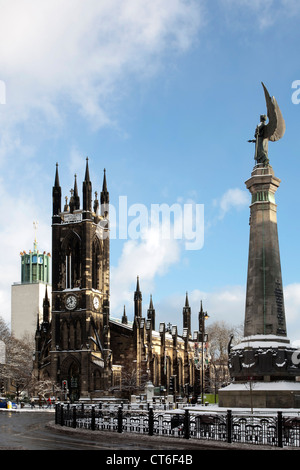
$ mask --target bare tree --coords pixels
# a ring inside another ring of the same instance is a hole
[[[2,391],[6,390],[6,392],[13,392],[16,396],[18,400],[20,394],[23,390],[27,389],[32,379],[32,371],[33,367],[32,354],[33,356],[32,344],[25,341],[22,341],[16,338],[11,334],[7,325],[1,317],[0,320],[0,339],[5,343],[5,363],[0,366],[0,379]]]
[[[7,343],[11,336],[9,328],[7,324],[1,316],[0,318],[0,339],[5,343]]]
[[[233,344],[239,342],[242,336],[242,327],[229,325],[223,321],[217,321],[207,327],[206,330],[208,336],[210,359],[210,388],[212,392],[216,394],[218,389],[227,384],[230,380],[230,376],[228,366],[228,346],[232,337]]]
[[[242,336],[241,327],[237,326],[228,325],[225,321],[217,321],[207,327],[206,331],[208,334],[209,343],[210,347],[210,353],[212,360],[228,360],[228,345],[232,335],[235,343],[239,342]]]
[[[123,398],[130,398],[131,395],[140,393],[144,391],[148,378],[147,374],[142,374],[140,378],[140,385],[137,385],[138,381],[138,376],[137,371],[135,365],[130,368],[123,368],[122,373],[121,383],[119,387],[114,387],[114,391],[121,391]]]
[[[40,402],[45,402],[48,397],[53,397],[57,396],[61,394],[61,389],[58,384],[54,381],[49,379],[42,380],[38,380],[36,379],[32,381],[33,387],[31,391],[31,394],[39,397]]]

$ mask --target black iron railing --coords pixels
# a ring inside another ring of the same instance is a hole
[[[178,410],[161,410],[149,406],[144,409],[133,409],[129,406],[121,405],[74,405],[59,403],[56,406],[55,420],[56,424],[75,428],[82,428],[94,430],[111,431],[121,433],[138,433],[153,436],[162,436],[189,439],[198,439],[215,440],[230,443],[241,443],[261,445],[268,445],[276,447],[300,447],[300,417],[296,416],[285,415],[280,410],[275,414],[265,415],[261,414],[253,415],[234,413],[230,409],[225,412],[212,412],[187,409]]]

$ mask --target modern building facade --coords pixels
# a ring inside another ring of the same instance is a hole
[[[48,293],[51,297],[50,272],[50,268],[51,258],[49,253],[39,251],[36,239],[34,239],[33,249],[28,252],[23,251],[20,253],[21,265],[21,282],[14,283],[11,287],[11,329],[12,333],[16,338],[21,339],[27,337],[34,339],[37,322],[42,320],[43,312],[43,302],[45,295],[46,288],[48,289]]]

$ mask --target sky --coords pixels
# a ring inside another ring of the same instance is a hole
[[[252,139],[261,114],[267,113],[261,81],[277,99],[286,123],[286,133],[280,141],[269,144],[269,161],[281,183],[276,195],[278,227],[288,338],[292,341],[300,341],[300,258],[299,243],[300,223],[298,197],[299,174],[300,78],[300,3],[296,0],[71,0],[0,0],[0,231],[1,253],[0,286],[0,315],[10,323],[11,284],[20,281],[20,251],[32,249],[35,234],[33,222],[38,221],[37,240],[40,251],[51,251],[52,189],[57,162],[63,197],[69,197],[76,173],[80,192],[88,156],[93,191],[100,193],[105,167],[112,211],[117,216],[112,220],[111,259],[111,317],[121,318],[124,304],[130,321],[133,317],[133,296],[138,275],[143,296],[143,313],[145,317],[151,293],[158,322],[177,324],[182,332],[182,311],[187,291],[192,311],[192,329],[196,329],[201,299],[209,316],[207,326],[221,320],[230,325],[241,325],[244,320],[249,238],[249,213],[250,197],[245,185],[254,165],[254,146],[246,141]],[[157,220],[154,209],[163,204],[178,211],[173,218]]]

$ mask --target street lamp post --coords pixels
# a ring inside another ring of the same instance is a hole
[[[201,404],[203,404],[204,396],[205,379],[204,374],[204,342],[207,342],[207,336],[205,333],[205,322],[209,317],[207,313],[203,311],[202,300],[201,303],[199,315],[199,329],[201,344]]]

